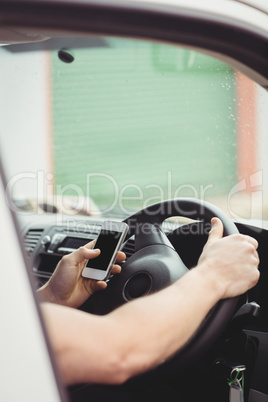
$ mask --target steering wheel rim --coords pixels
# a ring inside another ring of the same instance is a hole
[[[231,234],[238,233],[238,229],[228,216],[220,209],[214,205],[206,201],[189,198],[176,198],[153,204],[141,210],[127,218],[125,221],[129,226],[129,231],[127,237],[127,239],[135,234],[137,221],[139,223],[150,223],[154,225],[161,225],[164,220],[172,216],[182,216],[191,219],[210,221],[213,217],[218,217],[223,222],[224,230],[224,236]]]
[[[211,346],[217,339],[233,315],[237,307],[239,301],[239,297],[220,300],[209,313],[193,336],[185,346],[171,358],[156,368],[146,373],[140,375],[130,380],[125,384],[129,387],[135,387],[150,383],[160,376],[161,377],[176,372],[176,374],[185,369],[195,362],[208,351]],[[181,216],[197,220],[210,221],[213,216],[218,217],[222,221],[224,228],[224,236],[239,233],[237,227],[225,213],[214,205],[204,201],[186,198],[178,198],[154,204],[140,211],[126,219],[125,221],[129,226],[128,239],[139,232],[142,225],[149,224],[155,228],[159,228],[164,220],[172,216]],[[144,254],[149,248],[147,244],[142,248],[138,247],[136,254],[143,252]],[[119,280],[117,277],[113,277],[107,289],[114,283]],[[162,236],[159,243],[151,245],[151,250],[163,241]],[[162,247],[161,252],[170,246],[168,242],[165,249]],[[124,272],[125,268],[121,271]],[[118,276],[121,277],[122,273]]]

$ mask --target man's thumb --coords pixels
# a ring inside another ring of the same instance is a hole
[[[209,235],[209,241],[216,239],[222,238],[223,234],[223,225],[220,219],[215,217],[214,216],[211,220],[211,229]]]

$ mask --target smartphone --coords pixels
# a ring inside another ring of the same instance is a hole
[[[105,280],[109,277],[112,266],[116,259],[117,253],[120,249],[125,238],[129,228],[128,225],[123,222],[110,221],[106,220],[103,224],[100,231],[95,243],[94,248],[102,250],[99,256],[93,259],[88,260],[88,262],[84,268],[82,272],[82,277],[98,280]]]

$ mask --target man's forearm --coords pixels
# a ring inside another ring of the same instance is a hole
[[[208,312],[221,296],[220,290],[198,271],[194,269],[185,275],[180,281],[157,293],[126,304],[106,316],[96,316],[71,309],[67,309],[59,306],[43,306],[49,334],[64,381],[68,383],[83,382],[120,383],[135,375],[145,371],[157,365],[181,348],[194,333]]]

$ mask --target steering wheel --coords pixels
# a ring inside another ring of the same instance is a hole
[[[121,274],[112,277],[105,292],[93,294],[93,313],[102,315],[107,313],[121,305],[134,299],[159,290],[169,285],[183,276],[188,270],[168,239],[161,229],[162,222],[169,217],[176,216],[181,216],[209,223],[212,217],[220,218],[224,226],[224,236],[238,233],[236,226],[225,213],[210,203],[193,199],[181,198],[158,203],[141,210],[124,221],[130,226],[127,239],[135,235],[135,252],[124,264]],[[135,386],[141,382],[147,383],[156,376],[179,372],[195,362],[209,349],[221,333],[236,310],[239,297],[219,301],[209,313],[197,331],[185,347],[174,356],[162,364],[158,368],[128,381]]]

